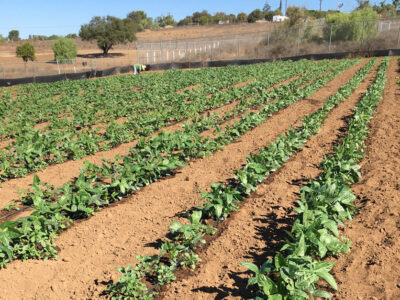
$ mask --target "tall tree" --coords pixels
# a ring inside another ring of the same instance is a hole
[[[177,25],[176,24],[176,22],[171,14],[166,15],[168,16],[160,16],[156,18],[156,21],[160,27],[171,26]]]
[[[357,9],[363,9],[367,7],[370,7],[370,1],[368,0],[356,0],[357,2],[358,7],[355,9],[359,10]]]
[[[127,18],[131,19],[133,21],[138,24],[142,23],[140,22],[147,19],[147,14],[143,11],[131,11],[127,16]]]
[[[288,18],[287,24],[291,27],[300,25],[303,20],[304,20],[305,16],[305,8],[303,7],[301,8],[297,6],[289,6],[287,9],[286,14],[289,19]]]
[[[11,30],[8,35],[8,40],[11,41],[16,41],[20,40],[19,33],[19,31],[17,30]]]
[[[251,12],[248,16],[248,21],[249,23],[253,23],[259,20],[261,20],[265,18],[265,13],[259,9],[255,9],[255,10]]]
[[[115,45],[120,44],[124,44],[129,41],[130,42],[136,40],[136,33],[138,28],[136,24],[130,19],[120,19],[112,16],[108,16],[104,17],[97,16],[93,17],[90,23],[82,25],[79,34],[80,37],[84,40],[90,41],[95,40],[99,48],[102,49],[104,56],[107,56],[110,49]]]
[[[242,12],[238,14],[237,17],[238,22],[245,22],[247,21],[247,17],[248,17],[246,13]]]

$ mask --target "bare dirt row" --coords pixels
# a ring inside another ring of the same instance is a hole
[[[326,98],[332,95],[363,66],[365,62],[347,70],[311,96],[285,109],[273,116],[265,123],[244,135],[235,143],[226,146],[225,150],[216,152],[213,156],[189,162],[187,167],[182,169],[173,177],[154,183],[116,205],[106,208],[87,220],[77,223],[61,235],[56,242],[60,249],[59,260],[41,261],[32,260],[24,262],[19,261],[9,264],[8,269],[0,271],[0,289],[7,292],[7,298],[0,294],[0,299],[77,299],[98,298],[109,280],[116,280],[119,276],[114,268],[136,263],[136,254],[155,254],[155,243],[167,233],[167,228],[172,221],[182,221],[181,213],[200,203],[200,190],[206,190],[212,182],[225,181],[232,177],[232,169],[238,169],[245,161],[245,157],[250,153],[268,145],[281,134],[288,130],[298,119],[318,109]]]

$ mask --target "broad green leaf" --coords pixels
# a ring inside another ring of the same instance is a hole
[[[327,272],[317,272],[317,276],[318,275],[324,279],[333,289],[337,290],[338,288],[337,284],[335,280],[331,274]]]
[[[314,296],[323,298],[330,299],[331,297],[330,293],[327,292],[322,290],[317,290],[314,292]]]
[[[259,273],[259,269],[258,268],[255,264],[248,262],[241,262],[240,264],[242,265],[256,274],[258,274]]]

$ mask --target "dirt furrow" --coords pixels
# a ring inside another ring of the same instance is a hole
[[[0,271],[0,289],[7,292],[7,296],[0,295],[0,299],[76,299],[99,298],[100,293],[105,290],[105,283],[111,279],[116,280],[119,276],[114,268],[136,263],[135,254],[150,254],[155,252],[154,242],[166,234],[168,225],[175,220],[181,220],[181,213],[200,203],[200,191],[208,188],[213,181],[226,180],[232,176],[232,169],[240,168],[248,154],[267,145],[288,129],[297,119],[318,109],[326,98],[335,93],[341,85],[349,80],[364,63],[349,69],[318,91],[310,98],[302,100],[271,117],[268,121],[241,137],[238,142],[228,145],[224,151],[219,151],[210,157],[189,162],[187,167],[182,169],[173,177],[154,183],[116,205],[106,208],[87,220],[79,222],[62,234],[56,242],[60,249],[58,260],[43,261],[31,260],[25,262],[17,261],[9,265],[7,269]]]
[[[387,72],[388,78],[383,98],[378,106],[377,113],[370,123],[371,132],[367,142],[365,157],[361,163],[362,180],[351,187],[354,193],[358,196],[357,203],[361,209],[351,222],[347,223],[343,234],[351,240],[352,244],[351,252],[338,259],[333,270],[339,289],[334,299],[383,299],[387,300],[400,299],[400,181],[398,175],[400,171],[400,87],[396,82],[399,78],[397,59],[391,59]]]
[[[350,98],[332,110],[318,134],[310,139],[302,150],[293,155],[290,160],[261,184],[255,193],[241,205],[238,212],[233,214],[227,221],[221,224],[221,234],[211,240],[209,246],[199,253],[203,261],[200,265],[198,270],[184,272],[180,280],[165,288],[158,298],[173,299],[198,299],[247,298],[252,296],[246,288],[249,272],[239,263],[243,261],[249,261],[260,265],[268,258],[273,257],[282,246],[287,236],[284,230],[289,230],[294,219],[293,209],[299,194],[301,186],[307,183],[310,177],[316,177],[321,171],[319,166],[325,155],[333,151],[333,144],[341,137],[347,126],[346,121],[353,113],[354,106],[362,97],[373,80],[376,74],[376,67],[360,85]]]
[[[126,155],[129,153],[129,149],[135,146],[138,140],[135,140],[131,142],[122,144],[108,151],[102,151],[79,160],[71,160],[61,164],[52,165],[45,169],[28,175],[27,177],[12,179],[1,183],[0,188],[0,208],[1,208],[13,201],[15,201],[21,198],[19,191],[26,191],[30,186],[32,184],[34,175],[38,175],[41,180],[56,187],[58,187],[65,183],[66,181],[71,180],[78,175],[84,161],[89,161],[96,164],[101,163],[102,159],[112,159],[117,155]],[[222,114],[232,110],[240,100],[237,100],[229,104],[223,105],[215,109],[199,114],[199,116],[206,117],[208,113],[212,115],[214,113]],[[182,130],[182,125],[188,120],[184,120],[175,124],[163,127],[151,136],[157,135],[160,131],[167,131]],[[281,85],[287,85],[292,81],[297,79],[300,76],[296,76],[276,84],[267,90],[271,90]],[[0,212],[0,216],[6,214]]]

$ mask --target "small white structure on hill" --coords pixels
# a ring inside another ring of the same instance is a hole
[[[287,19],[289,18],[287,16],[283,16],[277,15],[275,16],[273,16],[273,22],[282,22],[286,20]]]

